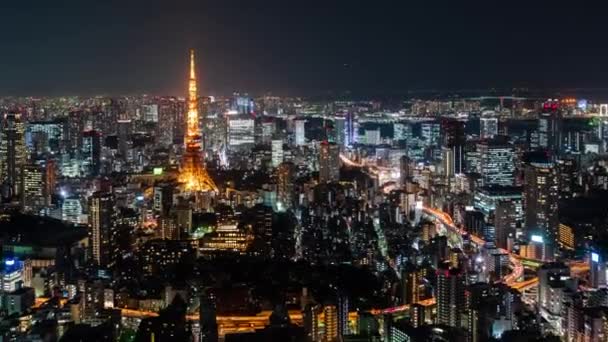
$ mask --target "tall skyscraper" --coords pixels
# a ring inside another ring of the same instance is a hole
[[[127,119],[119,119],[117,122],[118,147],[118,151],[123,160],[128,160],[128,153],[131,146],[131,142],[132,124],[131,120]]]
[[[521,206],[521,201],[509,200],[501,200],[496,203],[496,208],[494,212],[494,215],[495,239],[496,246],[500,248],[508,249],[509,245],[508,246],[509,237],[514,237],[516,232],[518,217],[518,210]]]
[[[32,163],[33,164],[27,164],[23,166],[21,175],[20,188],[21,204],[24,210],[37,213],[49,204],[50,200],[50,196],[47,192],[48,189],[46,185],[47,177],[47,173],[44,166]]]
[[[420,295],[419,287],[421,282],[417,269],[412,265],[408,265],[402,272],[402,303],[405,305],[409,305],[417,303],[419,301]]]
[[[346,137],[346,119],[343,117],[338,117],[334,119],[333,137],[333,141],[341,147],[345,145]]]
[[[295,165],[290,162],[285,162],[280,164],[277,170],[277,197],[280,209],[283,208],[291,208],[293,204],[293,200],[292,196],[293,192],[293,183],[295,175]]]
[[[462,316],[465,308],[465,278],[459,269],[449,268],[445,264],[437,270],[437,289],[436,293],[437,299],[437,323],[460,328]]]
[[[295,127],[295,145],[297,146],[301,146],[305,145],[306,141],[305,134],[305,122],[307,121],[300,119],[294,121]]]
[[[512,186],[514,183],[514,174],[515,170],[513,146],[509,144],[507,137],[500,137],[481,141],[476,145],[480,156],[479,170],[482,177],[483,186],[495,185],[504,186]]]
[[[562,118],[558,111],[552,111],[550,112],[542,113],[538,120],[538,137],[539,141],[538,144],[540,148],[546,149],[555,153],[559,153],[561,151],[562,137]]]
[[[185,139],[185,152],[183,157],[179,180],[184,186],[187,191],[197,192],[202,191],[213,191],[217,193],[218,189],[204,167],[204,161],[201,152],[201,137],[199,121],[198,94],[195,67],[195,63],[194,50],[190,50],[190,72],[187,122],[187,133]]]
[[[27,159],[27,153],[25,145],[25,127],[23,122],[19,113],[9,113],[3,115],[0,125],[0,182],[8,187],[11,195],[17,195],[19,190],[18,186],[21,170]]]
[[[456,173],[456,162],[455,158],[456,156],[455,151],[451,148],[443,146],[441,150],[442,162],[442,173],[444,177],[449,178],[454,177]],[[460,152],[459,155],[463,155]]]
[[[284,156],[283,151],[283,141],[280,139],[275,139],[277,140],[272,140],[271,147],[271,158],[272,166],[274,167],[278,167],[283,161]]]
[[[525,166],[525,188],[524,207],[525,213],[524,217],[525,223],[525,228],[529,231],[542,233],[545,243],[553,243],[557,240],[559,222],[558,215],[558,204],[559,196],[557,175],[553,163],[531,163]]]
[[[339,154],[340,153],[339,146],[333,143],[325,142],[320,143],[319,166],[319,182],[322,183],[330,182],[339,180],[340,159]]]
[[[67,135],[68,145],[72,150],[79,151],[82,145],[82,134],[84,130],[85,126],[85,113],[81,111],[73,111],[68,114],[68,124]]]
[[[349,111],[346,115],[346,125],[345,130],[346,128],[345,137],[345,143],[347,146],[351,146],[356,143],[357,137],[357,131],[356,127],[355,114]]]
[[[113,234],[116,232],[115,221],[116,217],[114,196],[109,193],[95,192],[89,199],[88,207],[89,210],[88,214],[93,258],[96,264],[102,267],[111,267],[117,254],[113,247],[115,243]]]
[[[400,174],[401,186],[405,186],[407,182],[413,175],[413,171],[412,160],[407,156],[402,156],[400,159]]]
[[[92,177],[100,175],[101,165],[101,133],[97,131],[91,130],[92,131],[87,131],[82,134],[82,145],[81,154],[83,170],[83,173],[87,175]]]

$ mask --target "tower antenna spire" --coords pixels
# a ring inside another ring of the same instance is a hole
[[[198,94],[195,66],[195,56],[194,49],[190,49],[190,74],[188,86],[187,132],[185,138],[185,150],[182,162],[182,167],[179,179],[188,191],[218,191],[217,187],[209,175],[204,167],[204,160],[201,151],[201,136],[199,124],[199,117]]]

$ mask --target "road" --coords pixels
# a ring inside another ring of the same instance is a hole
[[[234,333],[251,332],[257,329],[262,329],[269,325],[269,318],[272,312],[270,311],[263,311],[256,315],[238,315],[228,316],[218,315],[216,318],[218,326],[218,332],[220,336],[224,336],[226,334]],[[157,312],[129,309],[121,309],[121,317],[141,319],[149,317],[154,317],[159,316]],[[289,314],[291,322],[301,326],[303,323],[303,316],[300,311],[290,310]],[[191,314],[186,316],[187,321],[199,321],[199,314]]]
[[[454,223],[450,215],[438,209],[431,208],[424,206],[423,210],[426,214],[432,216],[438,220],[447,228],[461,235],[469,234],[471,241],[481,248],[485,245],[486,241],[474,235],[470,234],[463,229],[457,227]],[[509,255],[509,259],[512,272],[505,276],[502,280],[504,283],[513,288],[522,289],[525,287],[519,285],[519,279],[523,276],[524,268],[519,258],[519,256],[499,247],[500,252]],[[534,286],[538,281],[537,277],[535,281],[529,281],[528,287]]]

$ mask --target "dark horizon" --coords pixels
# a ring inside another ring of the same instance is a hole
[[[134,1],[127,5],[114,1],[92,5],[68,0],[56,5],[35,0],[22,4],[0,5],[0,19],[5,26],[0,35],[4,53],[0,55],[0,95],[28,96],[149,94],[184,96],[186,88],[188,48],[196,48],[202,94],[224,95],[237,91],[252,93],[303,96],[352,93],[367,96],[404,93],[424,89],[454,90],[459,89],[523,88],[540,89],[608,89],[608,46],[603,43],[603,15],[606,5],[516,4],[498,7],[480,3],[417,5],[382,2],[373,7],[342,1],[325,4],[317,2],[296,5],[270,1],[258,6],[232,1],[217,6],[205,1],[178,0],[172,7],[157,1]]]

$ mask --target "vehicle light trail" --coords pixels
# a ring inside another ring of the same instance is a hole
[[[439,220],[445,227],[461,235],[468,234],[473,242],[479,247],[484,247],[486,241],[474,235],[468,233],[463,229],[459,228],[455,225],[451,216],[444,212],[433,208],[423,207],[423,211],[427,214],[432,216]],[[503,249],[499,249],[501,252],[509,255],[509,259],[512,272],[503,278],[503,282],[509,286],[515,288],[519,278],[523,275],[524,268],[518,256]],[[539,280],[535,278],[536,282]]]

